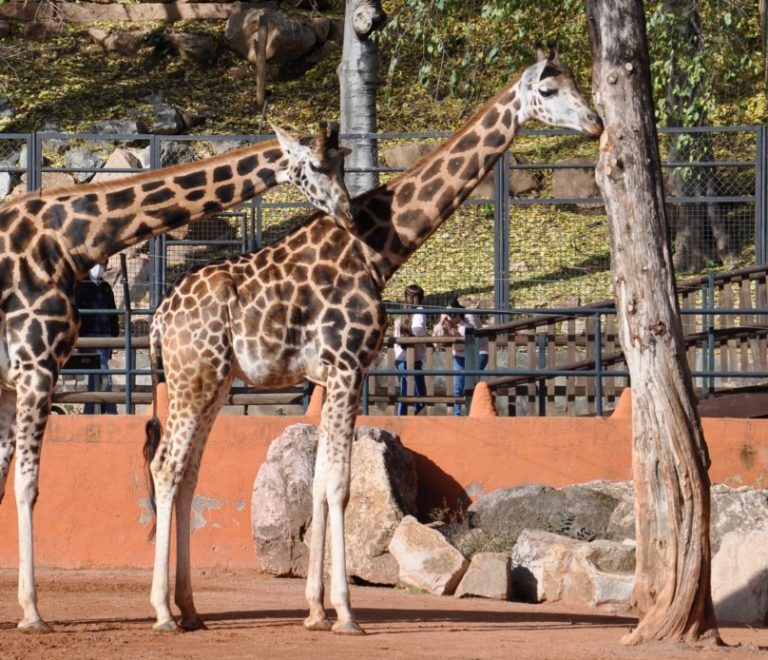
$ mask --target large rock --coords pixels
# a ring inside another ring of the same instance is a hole
[[[352,449],[350,495],[345,514],[345,538],[349,576],[374,584],[396,584],[398,579],[398,565],[387,549],[395,530],[404,516],[416,511],[416,476],[411,454],[402,445],[397,437],[381,429],[358,426]],[[257,553],[263,570],[279,575],[306,576],[311,518],[311,486],[317,441],[317,427],[299,424],[288,427],[282,436],[274,441],[254,484],[252,521]]]
[[[634,547],[603,540],[584,542],[568,539],[566,543],[557,540],[549,548],[542,559],[542,587],[544,599],[550,602],[561,602],[578,607],[586,607],[614,612],[630,610],[634,581]]]
[[[83,183],[88,181],[93,178],[96,170],[100,167],[101,161],[92,151],[81,147],[76,147],[67,151],[64,156],[64,164],[65,168],[73,170],[86,170],[84,171],[73,171],[72,176],[77,183]]]
[[[511,553],[513,594],[516,599],[530,602],[559,601],[574,605],[616,611],[628,610],[634,581],[635,556],[633,546],[602,540],[587,542],[569,538],[539,530],[523,530]]]
[[[266,59],[277,61],[288,61],[297,59],[312,50],[319,43],[317,30],[311,25],[289,17],[281,12],[268,8],[246,9],[230,17],[227,22],[225,35],[233,51],[252,62],[257,61],[257,45],[260,20],[267,21],[267,30]]]
[[[100,47],[105,53],[126,56],[135,56],[138,50],[144,45],[145,31],[133,31],[107,30],[99,28],[89,28],[88,34],[92,41]]]
[[[138,158],[125,149],[118,147],[112,152],[104,163],[102,169],[110,170],[113,169],[140,169],[142,166]],[[99,171],[92,177],[91,182],[95,183],[124,178],[130,175],[130,172],[121,172]]]
[[[738,531],[760,530],[768,528],[768,491],[747,486],[733,488],[723,484],[714,484],[711,488],[711,506],[710,539],[713,556],[718,551],[722,539],[727,532]],[[586,488],[600,488],[602,483],[603,492],[616,498],[619,502],[612,513],[605,538],[618,541],[625,539],[635,539],[634,491],[632,481],[627,481],[606,485],[610,482],[594,482],[581,485]]]
[[[557,165],[566,166],[554,169],[552,175],[552,197],[558,199],[574,199],[599,198],[600,194],[595,178],[595,161],[588,158],[571,158],[558,161]]]
[[[529,602],[540,602],[545,600],[544,581],[544,558],[551,547],[555,545],[575,547],[578,541],[545,531],[532,529],[527,529],[522,531],[510,553],[511,561],[511,576],[514,599]]]
[[[168,39],[175,53],[184,61],[190,62],[202,65],[209,65],[215,62],[218,54],[218,44],[214,36],[209,34],[177,32],[168,35]]]
[[[479,553],[472,557],[470,564],[455,592],[456,597],[474,596],[500,600],[507,600],[511,594],[510,555],[504,553]]]
[[[86,127],[84,132],[90,134],[117,134],[130,135],[143,134],[147,133],[146,125],[139,121],[127,119],[129,120],[104,120],[95,122]]]
[[[711,487],[711,515],[710,534],[712,554],[717,553],[725,536],[732,531],[747,532],[753,530],[768,530],[768,491],[746,486],[735,488],[722,484],[716,484]]]
[[[252,530],[256,552],[263,571],[276,575],[285,576],[306,576],[308,557],[308,550],[302,539],[311,521],[312,487],[317,440],[317,430],[315,426],[304,424],[296,424],[288,427],[281,436],[271,443],[265,460],[258,472],[252,495]]]
[[[605,537],[611,515],[617,504],[617,499],[609,494],[579,485],[556,489],[540,484],[528,484],[518,487],[494,491],[471,505],[468,510],[469,527],[482,529],[484,533],[503,541],[508,551],[513,547],[523,529],[539,529],[582,540],[588,540]],[[497,546],[497,550],[505,549]]]
[[[752,530],[745,532],[730,531],[723,536],[719,550],[714,556],[712,562],[712,595],[717,619],[753,625],[768,625],[768,562],[766,562],[766,547],[768,547],[768,530]]]
[[[402,584],[422,590],[435,595],[449,595],[453,593],[468,567],[469,563],[465,557],[445,539],[441,533],[420,523],[412,516],[406,516],[400,523],[389,544],[389,550],[397,561],[399,568],[399,579]]]

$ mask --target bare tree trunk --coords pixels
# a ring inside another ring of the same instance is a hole
[[[345,18],[342,59],[338,69],[341,104],[341,133],[346,134],[369,134],[377,131],[376,98],[379,83],[377,43],[369,39],[370,34],[384,24],[386,16],[381,8],[380,0],[347,0]],[[372,139],[347,139],[343,143],[353,151],[345,160],[345,165],[348,170],[371,168],[377,166],[377,154],[376,141]],[[345,179],[350,192],[354,197],[379,185],[377,172],[362,172],[348,171]]]
[[[633,470],[637,527],[637,563],[634,601],[642,617],[637,628],[621,640],[628,645],[655,640],[691,641],[703,638],[719,643],[710,589],[710,566],[708,454],[695,404],[676,300],[650,80],[642,0],[587,0],[593,51],[593,84],[596,106],[605,123],[596,176],[605,201],[610,230],[613,280],[621,343],[629,368],[633,401]]]

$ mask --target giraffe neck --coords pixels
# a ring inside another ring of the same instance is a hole
[[[82,185],[40,193],[29,193],[15,202],[30,214],[40,218],[44,227],[53,231],[76,271],[83,273],[94,264],[132,245],[203,217],[218,212],[254,197],[268,188],[287,181],[287,157],[276,141],[269,141],[216,156],[201,162],[189,163],[103,183]]]
[[[354,231],[368,248],[368,258],[381,284],[385,283],[396,271],[437,229],[479,184],[512,142],[525,118],[519,116],[521,86],[522,78],[518,77],[484,106],[456,133],[438,148],[424,157],[408,170],[384,185],[354,199],[356,221]]]

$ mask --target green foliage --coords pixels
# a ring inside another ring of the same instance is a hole
[[[564,0],[558,3],[545,3],[528,0],[492,0],[474,3],[457,0],[402,0],[392,5],[393,18],[381,36],[384,56],[389,53],[387,88],[389,94],[398,87],[397,71],[402,67],[417,68],[417,79],[436,99],[449,95],[475,102],[477,96],[485,98],[502,84],[503,80],[530,61],[534,40],[557,40],[566,59],[581,81],[589,80],[591,72],[591,47],[587,28],[586,7],[583,0]],[[700,2],[695,0],[646,0],[647,31],[658,117],[662,125],[694,126],[707,123],[724,104],[730,106],[729,122],[753,123],[764,121],[764,94],[761,77],[760,25],[756,3],[751,0],[724,0]]]

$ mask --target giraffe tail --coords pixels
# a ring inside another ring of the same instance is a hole
[[[162,366],[162,360],[159,354],[158,336],[159,334],[153,322],[150,334],[150,365],[152,388],[152,397],[153,403],[152,416],[145,426],[145,441],[143,449],[143,454],[145,465],[145,474],[148,492],[148,498],[153,515],[153,523],[148,535],[150,541],[154,538],[156,530],[156,508],[155,485],[151,469],[151,464],[157,452],[162,437],[163,429],[157,413],[157,387],[159,380],[159,370]]]

